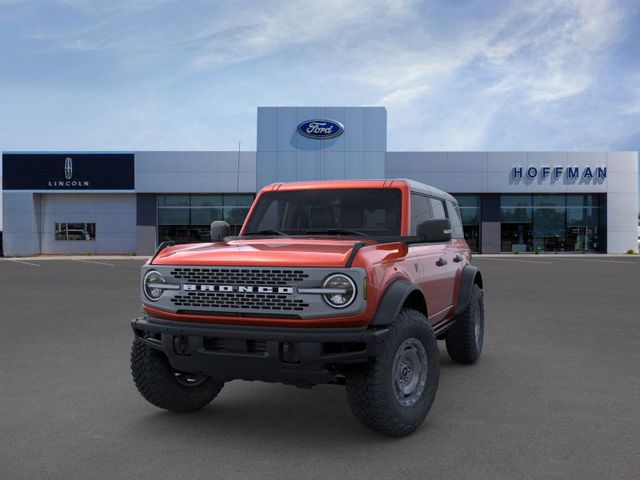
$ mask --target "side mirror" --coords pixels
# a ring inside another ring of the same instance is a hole
[[[230,232],[230,226],[227,222],[223,221],[213,221],[210,228],[211,240],[213,242],[218,242],[223,241],[224,237],[229,236]]]
[[[417,227],[417,236],[424,238],[426,242],[442,243],[451,241],[452,235],[451,224],[449,219],[430,219],[420,223]]]

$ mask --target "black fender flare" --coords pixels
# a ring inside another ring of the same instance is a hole
[[[415,291],[419,291],[420,295],[424,297],[422,290],[415,284],[406,280],[399,279],[392,282],[386,289],[380,302],[376,313],[370,325],[377,326],[382,326],[391,324],[396,318],[409,295]]]
[[[459,294],[455,314],[458,315],[462,314],[469,304],[473,285],[477,283],[482,288],[483,286],[482,277],[478,267],[468,264],[463,269],[460,283]]]

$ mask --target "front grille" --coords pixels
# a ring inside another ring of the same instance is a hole
[[[198,307],[219,310],[240,311],[244,310],[285,311],[301,311],[310,305],[301,299],[290,298],[286,295],[274,294],[241,293],[235,292],[231,293],[213,292],[183,292],[174,296],[171,301],[176,307]]]
[[[248,312],[266,314],[270,312],[274,313],[298,313],[309,307],[309,303],[304,299],[294,294],[258,292],[256,288],[253,292],[227,292],[203,290],[186,291],[182,290],[175,293],[170,300],[175,307],[180,310],[202,310],[232,313],[239,313]],[[170,273],[172,277],[185,284],[266,287],[296,287],[309,278],[309,274],[300,269],[228,267],[173,267]]]
[[[242,268],[238,269],[222,268],[188,267],[176,267],[171,272],[172,276],[187,283],[199,283],[233,285],[255,285],[286,286],[301,282],[309,277],[303,270],[285,269],[262,269]]]

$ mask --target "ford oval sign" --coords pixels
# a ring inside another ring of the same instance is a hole
[[[344,126],[339,122],[333,120],[323,119],[315,119],[309,120],[303,122],[298,125],[297,129],[300,134],[306,137],[314,139],[327,139],[334,138],[340,135],[344,132]]]

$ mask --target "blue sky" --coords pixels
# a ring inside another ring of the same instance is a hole
[[[347,0],[248,2],[238,1],[98,0],[0,1],[0,150],[23,149],[157,149],[235,149],[240,139],[244,149],[255,149],[255,118],[257,105],[386,105],[388,112],[389,150],[592,150],[640,148],[640,2],[605,0],[521,1],[417,1]]]

